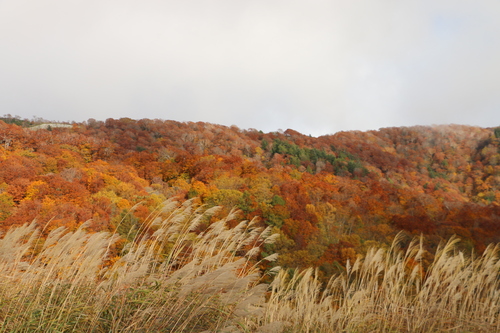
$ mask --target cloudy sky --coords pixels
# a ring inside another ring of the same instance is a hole
[[[125,117],[171,119],[181,121],[202,121],[268,131],[291,128],[305,134],[320,135],[345,130],[366,130],[384,127],[454,123],[488,127],[500,125],[500,0],[422,0],[418,1],[374,0],[346,1],[190,0],[0,0],[0,113],[62,121],[82,121],[92,118],[100,120]]]

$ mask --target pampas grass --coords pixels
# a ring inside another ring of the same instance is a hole
[[[466,256],[457,250],[458,238],[452,238],[443,246],[439,247],[432,263],[425,273],[420,263],[424,252],[422,239],[413,241],[405,252],[399,249],[400,236],[398,236],[390,249],[371,249],[364,259],[359,258],[353,265],[348,264],[345,273],[333,277],[324,289],[320,284],[317,271],[311,268],[301,272],[294,272],[290,278],[289,272],[281,271],[271,284],[271,294],[268,301],[264,318],[260,324],[277,322],[285,323],[288,328],[287,332],[500,332],[500,296],[499,283],[500,262],[498,258],[499,246],[489,246],[482,256],[475,258]]]
[[[88,233],[85,224],[73,232],[59,227],[42,240],[34,223],[11,229],[0,240],[0,332],[295,332],[500,332],[499,247],[491,245],[480,257],[467,255],[457,250],[457,237],[438,248],[431,265],[422,266],[425,252],[422,239],[415,239],[404,252],[399,247],[402,236],[398,236],[389,249],[370,249],[365,257],[347,264],[345,272],[332,277],[326,286],[321,284],[317,270],[291,271],[275,267],[267,273],[275,277],[270,285],[259,283],[261,276],[256,260],[261,244],[275,241],[278,236],[258,226],[256,220],[239,222],[233,229],[227,226],[238,220],[238,211],[234,210],[222,219],[209,223],[220,208],[207,209],[191,200],[181,203],[168,200],[136,233],[135,239],[124,246],[117,257],[110,257],[120,237],[113,233]],[[263,260],[275,260],[277,255],[271,255]]]
[[[252,254],[259,253],[253,249],[261,245],[269,231],[256,226],[256,221],[241,221],[236,228],[229,229],[226,224],[238,216],[235,210],[226,217],[211,224],[203,234],[193,232],[203,220],[207,220],[219,208],[205,209],[192,200],[180,204],[169,200],[152,218],[153,222],[138,233],[136,239],[125,247],[118,259],[109,264],[110,248],[120,239],[117,235],[103,232],[91,234],[85,231],[86,223],[72,233],[61,227],[51,232],[42,244],[34,223],[9,230],[0,242],[0,321],[0,332],[199,332],[234,325],[243,328],[252,316],[261,315],[266,287],[257,285],[260,276],[255,266],[251,264]]]

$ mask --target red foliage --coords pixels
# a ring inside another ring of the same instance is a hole
[[[243,219],[261,215],[264,222],[280,229],[286,240],[279,251],[298,255],[303,262],[338,263],[342,264],[364,250],[362,243],[368,240],[387,242],[401,229],[413,234],[427,234],[432,246],[455,233],[466,239],[479,251],[491,242],[500,242],[500,142],[491,129],[453,125],[429,127],[390,128],[366,132],[342,132],[313,139],[288,128],[285,132],[265,133],[206,123],[182,123],[173,121],[121,118],[102,122],[91,119],[85,123],[51,130],[32,130],[0,122],[0,192],[3,196],[2,227],[29,222],[36,217],[41,224],[64,225],[73,228],[91,218],[93,231],[111,229],[111,221],[138,203],[133,215],[142,223],[163,199],[175,196],[188,197],[199,195],[205,203],[224,202],[219,193],[225,193],[243,212]],[[271,152],[275,138],[289,146],[289,151]],[[353,243],[340,241],[354,235],[362,240]]]

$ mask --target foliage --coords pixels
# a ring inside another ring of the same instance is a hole
[[[494,129],[494,134],[496,138],[500,138],[500,127],[498,127]]]
[[[345,268],[347,259],[366,254],[370,244],[389,245],[399,230],[411,235],[425,234],[428,248],[435,250],[440,242],[456,234],[465,240],[463,247],[482,253],[489,244],[500,241],[500,143],[493,129],[452,125],[447,126],[387,128],[368,132],[343,132],[315,138],[290,130],[268,133],[200,122],[194,123],[143,119],[138,121],[127,118],[98,121],[93,119],[67,127],[53,126],[50,131],[41,127],[23,128],[17,124],[18,117],[9,116],[0,122],[0,228],[4,233],[12,226],[21,225],[34,219],[43,232],[42,237],[61,226],[73,231],[90,219],[89,231],[116,231],[132,240],[164,199],[171,197],[186,199],[197,197],[208,206],[224,205],[221,216],[235,206],[242,210],[243,218],[251,220],[258,215],[260,227],[273,226],[280,234],[281,240],[265,251],[280,251],[282,255],[277,263],[290,268],[321,267],[326,282],[330,273]],[[34,118],[33,125],[44,121]]]

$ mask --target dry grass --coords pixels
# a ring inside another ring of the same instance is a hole
[[[103,269],[110,248],[118,240],[118,236],[107,233],[87,233],[84,225],[72,233],[60,228],[52,231],[42,245],[34,224],[12,229],[0,240],[0,332],[195,332],[211,330],[230,325],[244,327],[246,319],[261,314],[264,292],[268,288],[257,284],[260,276],[256,268],[250,264],[251,257],[259,252],[254,249],[268,238],[270,231],[255,227],[255,221],[243,221],[230,230],[225,224],[236,217],[236,212],[214,223],[201,236],[192,232],[202,221],[215,212],[216,208],[206,210],[190,201],[180,204],[168,201],[162,210],[156,213],[149,228],[156,230],[151,237],[139,231],[137,239],[126,247],[120,258],[109,267]]]
[[[39,237],[39,232],[33,224],[9,230],[0,241],[0,332],[491,332],[500,331],[500,311],[498,246],[490,246],[481,257],[471,258],[456,250],[457,239],[452,239],[438,250],[434,261],[424,274],[420,263],[424,251],[421,239],[414,241],[406,251],[400,251],[398,238],[390,249],[371,249],[364,259],[359,259],[342,274],[332,277],[327,287],[322,287],[314,269],[297,272],[275,269],[276,276],[270,285],[259,284],[260,274],[253,260],[263,242],[273,242],[269,229],[256,228],[255,221],[242,221],[234,228],[227,228],[228,222],[237,219],[237,212],[233,211],[226,217],[214,223],[202,234],[193,233],[219,208],[205,209],[190,201],[181,204],[170,201],[151,217],[151,224],[145,227],[154,233],[138,232],[136,239],[125,247],[119,258],[106,267],[110,250],[120,237],[109,233],[87,233],[84,225],[74,232],[56,228],[43,242]]]
[[[425,274],[419,263],[424,252],[421,240],[414,241],[404,253],[398,247],[399,239],[395,240],[390,250],[378,249],[371,249],[364,259],[358,259],[353,266],[348,266],[345,274],[332,277],[327,287],[322,290],[316,271],[311,269],[301,272],[296,272],[290,277],[287,272],[281,271],[272,284],[272,292],[268,302],[264,323],[280,322],[288,325],[288,332],[500,332],[500,297],[499,282],[500,262],[498,258],[499,246],[490,246],[480,258],[467,258],[455,249],[458,239],[452,237],[447,244],[439,248],[432,264]]]

